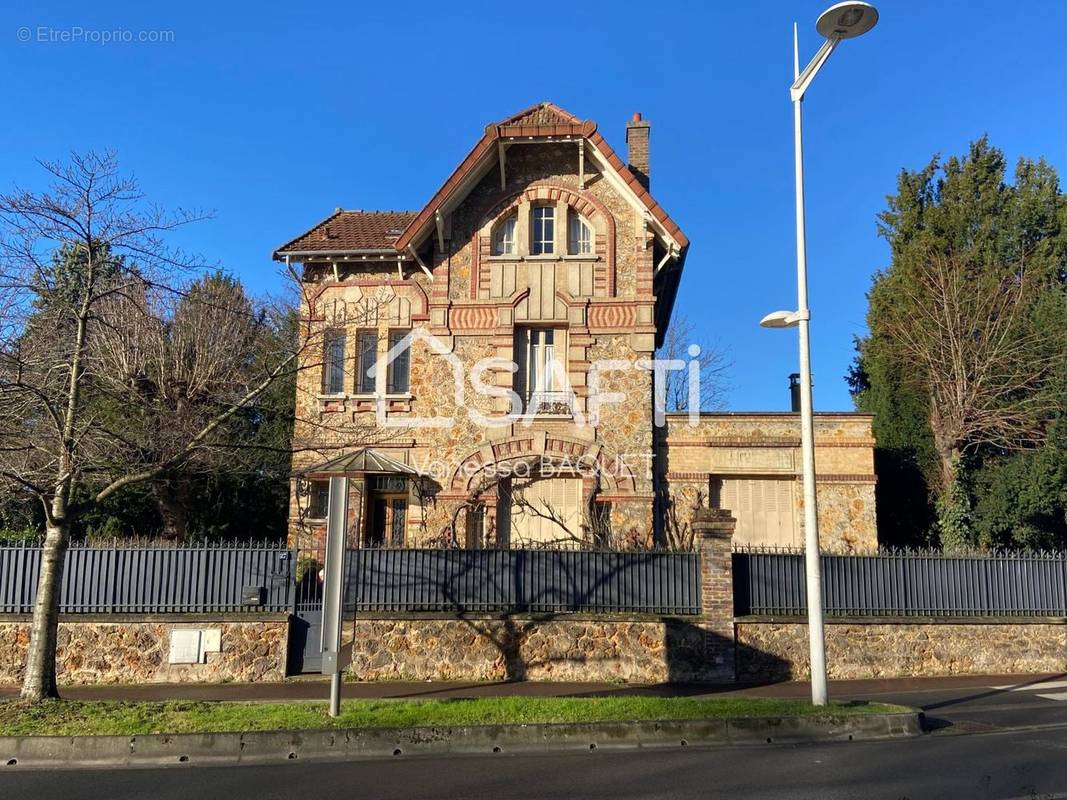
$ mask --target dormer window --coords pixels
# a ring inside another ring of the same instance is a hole
[[[534,206],[531,215],[531,240],[530,249],[531,255],[550,255],[554,253],[554,238],[555,234],[554,223],[554,207],[549,205]]]
[[[516,236],[517,214],[513,213],[499,223],[493,233],[492,252],[495,255],[512,255],[516,254]]]
[[[593,253],[593,244],[594,240],[592,226],[579,214],[571,208],[568,215],[568,253],[574,255],[584,255]]]

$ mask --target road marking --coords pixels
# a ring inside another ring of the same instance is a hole
[[[1063,701],[1067,700],[1067,692],[1059,692],[1061,693],[1039,694],[1036,696],[1043,698],[1056,701]]]
[[[998,690],[1017,692],[1022,691],[1042,691],[1067,688],[1067,680],[1060,680],[1058,681],[1047,681],[1028,684],[1017,684],[989,687]]]

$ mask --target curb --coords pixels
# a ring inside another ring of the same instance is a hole
[[[0,737],[0,766],[36,768],[142,766],[198,764],[270,763],[282,761],[331,759],[348,760],[448,754],[508,754],[666,748],[889,739],[921,735],[920,713],[914,711],[888,714],[727,718],[696,720],[397,728],[65,737],[57,736]]]

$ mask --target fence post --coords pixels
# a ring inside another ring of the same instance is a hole
[[[699,626],[704,632],[704,657],[703,678],[716,682],[732,682],[736,679],[735,666],[735,639],[732,568],[732,543],[736,522],[728,510],[701,508],[696,511],[692,523],[701,561],[701,621]]]

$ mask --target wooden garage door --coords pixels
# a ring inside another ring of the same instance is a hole
[[[766,478],[723,478],[719,507],[729,509],[738,521],[734,541],[743,544],[785,546],[801,546],[796,518],[794,495],[795,481]]]

